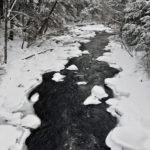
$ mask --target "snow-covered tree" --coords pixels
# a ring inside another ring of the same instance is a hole
[[[123,29],[123,36],[129,46],[131,46],[137,51],[146,51],[147,53],[148,54],[144,57],[147,69],[148,68],[150,68],[150,30],[150,1],[144,0],[129,0],[126,6],[124,20],[125,18],[125,23]]]

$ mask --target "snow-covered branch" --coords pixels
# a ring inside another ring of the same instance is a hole
[[[8,11],[7,17],[9,17],[11,12],[12,12],[13,9],[17,1],[18,0],[15,0],[11,7]]]

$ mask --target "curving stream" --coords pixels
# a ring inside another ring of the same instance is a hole
[[[34,108],[37,115],[41,120],[41,126],[37,129],[31,131],[31,134],[26,141],[29,150],[110,150],[105,144],[106,137],[110,131],[115,127],[117,122],[116,118],[112,117],[106,110],[108,106],[105,102],[108,98],[113,97],[113,93],[111,89],[104,85],[104,79],[112,77],[120,71],[110,67],[107,63],[103,62],[96,61],[96,58],[103,55],[105,46],[109,43],[108,38],[111,35],[103,31],[102,33],[97,33],[95,37],[91,39],[90,43],[81,43],[80,50],[88,50],[90,54],[89,55],[85,54],[79,57],[70,59],[63,70],[60,71],[61,74],[66,76],[63,82],[56,82],[52,80],[52,78],[55,72],[43,74],[43,82],[32,91],[29,95],[29,101],[33,94],[38,92],[40,96],[39,101],[35,103]],[[101,85],[105,87],[105,91],[108,93],[109,97],[103,99],[101,104],[97,105],[89,105],[87,106],[83,105],[84,100],[89,96],[94,85]],[[79,71],[70,71],[65,68],[73,64],[74,64],[78,67]],[[85,85],[76,85],[80,81],[85,81],[88,83]]]

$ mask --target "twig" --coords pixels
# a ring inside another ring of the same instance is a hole
[[[48,51],[52,51],[54,49],[47,49],[47,50],[37,53],[37,55],[38,55],[46,53]],[[26,60],[31,58],[35,56],[36,56],[36,54],[33,54],[27,57],[22,59],[22,60]]]
[[[22,12],[16,11],[12,11],[12,13],[15,13],[26,16],[30,18],[34,18],[33,17],[28,15],[28,14]]]
[[[29,59],[35,56],[35,54],[31,55],[23,59],[23,60],[28,59]]]
[[[7,16],[9,19],[10,13],[11,13],[13,8],[14,8],[15,4],[17,1],[18,0],[15,0],[14,3],[13,3],[11,8],[8,12]]]

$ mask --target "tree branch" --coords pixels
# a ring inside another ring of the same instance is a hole
[[[8,17],[9,19],[10,14],[12,11],[17,1],[18,0],[15,0],[10,9],[11,10],[8,10],[7,18]]]

